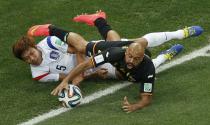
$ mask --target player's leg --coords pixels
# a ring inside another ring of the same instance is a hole
[[[155,59],[152,59],[153,63],[155,67],[156,68],[157,68],[162,64],[169,60],[170,60],[175,56],[180,53],[183,49],[183,46],[179,44],[177,44],[173,46],[169,49],[160,53]]]
[[[180,39],[187,38],[192,36],[196,36],[200,35],[203,31],[203,29],[199,26],[191,26],[193,27],[188,27],[183,29],[171,32],[163,32],[151,33],[147,34],[141,38],[136,39],[136,41],[141,43],[143,46],[148,47],[152,47],[160,45],[164,43],[173,39]],[[120,38],[116,31],[110,29],[112,28],[107,24],[106,20],[106,16],[105,12],[101,12],[101,11],[94,14],[86,15],[80,15],[74,18],[73,20],[76,22],[82,22],[87,24],[93,26],[95,25],[98,29],[103,38],[109,40],[119,40]]]
[[[107,41],[118,41],[120,40],[120,36],[116,31],[111,28],[111,27],[104,18],[97,18],[94,22],[94,23],[102,37]]]
[[[111,42],[104,42],[90,43],[88,44],[86,54],[88,55],[95,54],[108,48],[113,47],[118,47],[127,46],[133,42],[134,41],[121,41],[119,34],[115,31],[111,29],[111,26],[107,23],[106,19],[106,15],[105,12],[101,12],[101,11],[94,14],[88,14],[90,15],[85,14],[76,16],[73,20],[76,22],[80,22],[85,23],[88,25],[93,26],[95,25],[96,26],[98,30],[101,35],[105,40],[109,41]],[[151,57],[151,53],[147,50],[146,49],[147,55],[148,53]],[[146,42],[146,39],[145,40]]]
[[[158,46],[168,41],[176,39],[182,39],[191,37],[198,36],[201,34],[202,34],[203,30],[200,26],[193,26],[189,27],[175,31],[169,32],[162,32],[150,33],[145,35],[141,38],[140,38],[135,41],[140,42],[147,43],[147,47],[153,47]]]
[[[93,14],[88,14],[90,15],[85,14],[76,16],[73,20],[76,22],[80,22],[85,23],[88,25],[92,26],[96,26],[99,32],[104,39],[108,41],[115,41],[115,43],[113,44],[106,43],[102,42],[98,43],[97,44],[95,48],[97,52],[97,50],[103,50],[110,47],[118,47],[126,45],[123,43],[120,43],[121,39],[119,35],[116,31],[112,30],[111,26],[107,23],[106,18],[106,13],[101,11],[100,11]],[[151,54],[148,49],[144,52],[147,53],[150,57],[151,55]],[[143,43],[142,40],[145,40],[143,41],[147,42],[146,39],[142,38],[141,41],[141,43]],[[128,41],[126,40],[128,39],[124,40],[122,41]],[[129,40],[129,41],[133,41],[134,39],[133,40]],[[125,44],[127,45],[129,44]]]
[[[88,43],[82,36],[76,33],[72,32],[71,31],[68,35],[67,40],[68,45],[71,47],[75,48],[77,52],[84,54],[86,53],[86,47]]]
[[[88,14],[90,15],[85,14],[79,15],[73,18],[73,19],[75,22],[79,22],[86,23],[88,25],[92,26],[96,26],[99,32],[103,38],[104,39],[108,41],[119,41],[120,39],[120,37],[118,33],[114,30],[112,30],[111,26],[107,23],[106,18],[106,13],[101,11],[99,11],[94,14]]]
[[[29,35],[32,36],[45,36],[49,35],[58,37],[59,38],[63,41],[67,43],[69,46],[69,48],[71,48],[75,49],[76,52],[81,52],[79,53],[85,54],[88,56],[95,54],[99,52],[99,50],[102,51],[108,48],[113,47],[119,47],[128,45],[134,41],[128,41],[120,42],[122,41],[110,42],[106,42],[102,41],[97,43],[89,42],[88,42],[81,36],[79,34],[67,31],[54,26],[52,25],[46,24],[44,25],[39,25],[33,26],[33,29],[30,28],[28,32]],[[34,28],[35,27],[37,28]]]
[[[69,46],[69,48],[76,48],[73,50],[77,50],[76,51],[81,53],[85,53],[86,45],[87,45],[87,41],[80,35],[76,33],[67,31],[57,27],[50,24],[46,24],[42,25],[36,25],[32,27],[28,30],[28,35],[31,36],[55,36],[59,38],[63,41],[67,43]]]

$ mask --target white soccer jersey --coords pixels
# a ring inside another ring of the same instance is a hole
[[[76,59],[76,55],[67,53],[68,45],[60,40],[60,39],[54,36],[48,36],[37,44],[37,48],[42,52],[42,56],[43,60],[41,64],[39,66],[31,65],[32,78],[35,80],[37,80],[43,82],[58,81],[59,79],[59,73],[68,74],[77,64]],[[115,78],[115,68],[110,64],[105,64],[100,67],[107,68],[109,73],[108,72],[109,77],[111,77]],[[95,71],[95,69],[92,69],[87,72],[89,73],[93,71]]]

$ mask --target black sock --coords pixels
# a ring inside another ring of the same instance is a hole
[[[65,30],[55,27],[57,26],[50,25],[49,28],[49,32],[50,36],[55,36],[62,40],[62,41],[67,42],[67,38],[69,33],[70,32]]]
[[[108,24],[107,23],[105,19],[103,18],[99,18],[95,20],[94,23],[102,37],[106,40],[108,31],[112,30],[110,25]]]

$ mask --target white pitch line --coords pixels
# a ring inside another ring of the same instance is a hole
[[[157,69],[157,73],[159,73],[168,69],[176,65],[178,65],[185,62],[193,59],[199,56],[209,56],[209,54],[207,54],[207,51],[210,50],[210,45],[207,46],[202,48],[198,50],[191,52],[191,53],[174,60],[167,64],[165,64],[161,66]],[[124,83],[114,85],[106,89],[98,91],[90,95],[85,97],[81,103],[81,105],[89,103],[97,99],[102,97],[103,96],[107,96],[105,95],[111,94],[115,92],[120,89],[124,88],[132,84],[133,83],[127,82],[122,82]],[[61,114],[62,113],[66,112],[72,109],[73,108],[57,108],[59,109],[55,109],[43,114],[33,118],[25,122],[18,124],[21,125],[32,125],[36,124],[45,120],[56,116]]]
[[[109,87],[106,89],[98,91],[90,95],[85,97],[82,101],[80,105],[86,104],[91,102],[97,99],[102,97],[103,96],[107,96],[105,95],[111,94],[115,92],[120,89],[125,88],[125,87],[130,85],[133,83],[127,82],[122,82],[122,83],[114,85],[110,87]],[[73,108],[62,108],[64,107],[56,109],[55,109],[43,114],[33,118],[25,122],[18,124],[19,125],[32,125],[36,124],[45,120],[56,116],[60,114],[68,111],[72,109]]]

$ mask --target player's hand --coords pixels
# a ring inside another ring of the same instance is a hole
[[[59,92],[60,94],[63,89],[68,89],[68,82],[67,82],[63,80],[51,93],[51,95],[58,95]]]
[[[105,79],[107,78],[108,70],[109,69],[103,68],[99,68],[101,69],[97,70],[97,74],[100,78]]]
[[[125,111],[127,113],[133,112],[133,111],[137,110],[137,108],[135,104],[131,105],[133,104],[130,104],[126,96],[125,96],[123,100],[122,108],[124,112]]]

